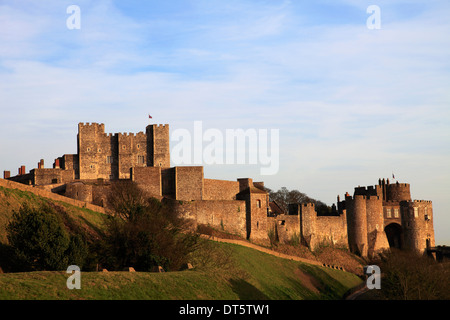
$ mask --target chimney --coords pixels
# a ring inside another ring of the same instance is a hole
[[[10,178],[10,171],[4,171],[3,174],[3,178],[6,179]]]
[[[240,192],[241,192],[253,186],[253,180],[250,178],[240,178],[238,179],[237,179],[239,183],[239,188]]]
[[[25,173],[25,167],[23,164],[19,169],[19,175],[24,175]]]
[[[59,158],[57,159],[55,159],[54,166],[54,168],[58,168],[59,170],[60,166]]]
[[[44,159],[41,159],[39,163],[38,161],[38,169],[43,169],[44,167]]]

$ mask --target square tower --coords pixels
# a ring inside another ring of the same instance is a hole
[[[169,124],[161,125],[152,124],[152,125],[147,126],[146,130],[147,138],[147,166],[167,168],[171,167],[170,166],[170,145]]]

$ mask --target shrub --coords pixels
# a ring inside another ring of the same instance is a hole
[[[61,217],[61,212],[57,211],[55,206],[50,204],[42,204],[36,208],[32,208],[25,204],[17,212],[13,212],[12,218],[7,227],[7,236],[13,255],[11,266],[12,268],[20,271],[57,270],[64,270],[70,265],[76,265],[82,268],[89,253],[87,242],[81,234],[72,234],[67,231]]]
[[[10,244],[14,250],[17,257],[21,262],[22,266],[31,270],[61,270],[67,268],[68,259],[67,252],[70,242],[70,235],[65,231],[61,222],[49,206],[43,205],[36,209],[23,205],[18,212],[14,212],[11,220],[7,227],[7,236]]]
[[[103,243],[104,257],[101,264],[112,270],[122,270],[127,267],[132,267],[138,271],[151,271],[158,266],[162,266],[166,271],[179,270],[183,264],[187,263],[187,256],[195,248],[197,237],[182,231],[183,222],[170,207],[151,197],[145,204],[130,208],[125,205],[119,207],[128,214],[119,214],[108,219],[106,235]]]
[[[379,266],[382,272],[381,291],[384,298],[389,299],[414,300],[435,300],[439,299],[448,300],[450,297],[450,292],[448,289],[450,286],[450,271],[448,265],[438,263],[432,258],[418,254],[414,252],[396,250],[389,253],[385,253],[380,256],[378,260],[373,262]]]

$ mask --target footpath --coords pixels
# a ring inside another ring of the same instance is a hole
[[[318,261],[285,254],[263,247],[246,241],[245,240],[227,239],[215,237],[216,236],[201,235],[201,237],[207,239],[218,242],[234,244],[243,246],[251,248],[268,254],[282,258],[301,262],[318,266],[327,267],[343,271],[346,271],[343,267],[325,264]]]

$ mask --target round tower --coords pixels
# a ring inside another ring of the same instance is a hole
[[[389,249],[389,243],[385,232],[384,231],[384,226],[383,205],[382,198],[378,196],[368,196],[366,199],[366,211],[367,221],[368,255],[371,256],[376,253],[382,250]]]
[[[411,201],[410,185],[406,183],[398,183],[398,182],[394,184],[387,184],[386,187],[386,201]]]
[[[366,205],[367,227],[367,232],[370,233],[374,231],[382,231],[384,227],[384,222],[383,211],[382,200],[377,196],[368,196],[366,199]]]
[[[403,241],[405,249],[416,251],[420,253],[425,253],[427,247],[434,247],[435,245],[433,222],[433,218],[432,205],[431,201],[417,200],[412,201],[405,201],[401,203],[402,219],[402,224],[404,231],[404,237]]]
[[[368,251],[367,234],[367,224],[366,201],[366,197],[363,195],[354,195],[354,198],[348,197],[346,199],[346,203],[348,203],[347,212],[348,238],[350,250],[363,256],[367,256]]]

